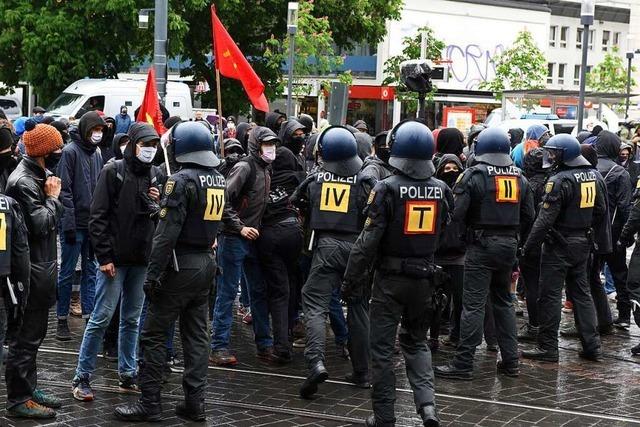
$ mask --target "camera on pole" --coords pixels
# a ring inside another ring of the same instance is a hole
[[[418,118],[424,122],[426,122],[425,111],[425,100],[426,94],[432,90],[432,84],[431,80],[432,70],[428,60],[423,59],[403,61],[400,65],[400,75],[402,83],[411,91],[418,93],[419,110],[418,111]]]

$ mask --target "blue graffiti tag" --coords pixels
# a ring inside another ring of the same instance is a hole
[[[506,49],[501,43],[497,45],[491,50],[482,48],[476,44],[470,44],[463,47],[456,45],[448,45],[446,49],[446,58],[452,61],[450,70],[451,74],[455,80],[461,83],[465,83],[465,88],[469,90],[477,88],[480,83],[489,79],[491,70],[495,73],[495,65],[492,60]]]

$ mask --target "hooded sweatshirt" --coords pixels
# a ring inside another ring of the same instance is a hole
[[[628,217],[631,207],[631,198],[633,191],[629,174],[624,168],[617,163],[621,142],[618,136],[611,132],[602,130],[598,135],[595,146],[598,159],[597,169],[604,178],[607,190],[609,205],[609,211],[612,223],[612,236],[613,242],[617,241],[622,228]]]
[[[509,129],[511,144],[510,144],[512,149],[520,143],[521,143],[524,136],[524,131],[520,128],[511,128],[513,129]]]
[[[438,248],[435,254],[435,262],[440,265],[464,265],[466,246],[460,237],[464,235],[465,225],[457,222],[452,222],[446,228],[440,240]],[[455,181],[458,177],[447,177],[444,173],[444,166],[449,163],[455,163],[458,167],[460,175],[464,169],[460,158],[454,154],[444,154],[441,158],[438,164],[435,177],[444,181],[448,185],[453,188],[447,181]],[[441,132],[439,137],[443,136]]]
[[[236,138],[240,143],[245,153],[248,151],[248,138],[250,127],[249,123],[244,122],[238,124],[236,128]]]
[[[114,160],[118,160],[123,158],[123,154],[120,147],[121,142],[123,138],[129,139],[128,135],[124,133],[119,133],[114,136],[112,143],[112,148],[114,155]]]
[[[280,130],[281,125],[277,123],[278,121],[281,117],[285,119],[286,121],[286,115],[282,113],[276,112],[270,112],[266,114],[265,121],[265,126],[270,129],[275,133],[278,134]]]
[[[357,154],[360,159],[364,161],[368,157],[372,154],[373,140],[369,134],[361,132],[357,132],[354,134],[357,144]]]
[[[459,157],[463,153],[464,145],[464,134],[456,128],[445,128],[440,130],[437,137],[437,152],[434,158],[434,162],[438,162],[445,154],[453,154]]]
[[[263,225],[269,225],[277,223],[288,218],[295,218],[299,215],[296,210],[288,200],[298,186],[304,179],[306,175],[297,158],[290,150],[284,147],[278,147],[276,154],[276,158],[272,164],[272,178],[268,204],[263,219]]]
[[[528,181],[534,197],[534,203],[537,213],[544,194],[544,188],[547,178],[547,172],[543,167],[543,148],[534,148],[527,153],[524,158],[524,162],[523,172]]]
[[[242,223],[229,226],[225,224],[223,232],[231,234],[239,234],[242,226],[259,228],[269,199],[271,180],[271,167],[260,156],[260,146],[259,142],[267,136],[276,136],[273,131],[265,127],[255,127],[250,135],[248,145],[249,155],[237,163],[231,170],[227,179],[227,187],[229,202]],[[252,177],[254,182],[249,182]]]
[[[100,266],[113,262],[116,266],[129,265],[146,265],[149,258],[155,225],[152,216],[160,207],[147,194],[151,186],[157,186],[157,182],[152,182],[152,177],[157,176],[157,171],[151,174],[151,169],[156,167],[149,163],[143,163],[135,156],[135,147],[137,142],[143,139],[159,138],[153,127],[145,123],[134,123],[130,129],[132,135],[131,140],[125,149],[124,158],[107,164],[100,175],[91,205],[90,230],[91,241]],[[119,179],[117,162],[124,162],[124,176]]]
[[[99,175],[103,166],[103,162],[100,150],[97,150],[97,146],[90,141],[92,128],[99,126],[105,126],[105,122],[95,111],[84,114],[80,120],[78,127],[70,132],[71,143],[67,144],[63,149],[61,158],[57,167],[57,176],[62,180],[62,186],[60,198],[65,209],[60,222],[60,227],[63,233],[78,230],[87,230],[89,226],[90,205]]]
[[[511,156],[514,162],[519,168],[523,168],[523,162],[524,156],[531,149],[540,147],[538,141],[542,135],[549,131],[544,125],[534,124],[527,129],[526,135],[526,139],[515,147],[512,151]]]
[[[293,137],[293,133],[297,130],[304,130],[304,126],[295,119],[290,119],[282,124],[279,135],[283,147],[289,149],[296,158],[302,170],[304,169],[304,156],[301,154],[305,143],[305,136]]]

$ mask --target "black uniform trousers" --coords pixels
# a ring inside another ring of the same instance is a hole
[[[269,312],[271,317],[274,342],[274,350],[277,354],[290,353],[291,347],[289,340],[289,311],[291,295],[295,296],[297,286],[296,282],[299,278],[299,260],[303,243],[303,232],[299,222],[296,218],[290,218],[282,222],[272,225],[266,225],[262,227],[257,245],[263,276],[267,289],[267,300]]]
[[[528,316],[528,322],[532,327],[537,327],[539,323],[538,318],[538,306],[539,290],[540,270],[541,252],[537,251],[531,253],[527,253],[526,256],[520,258],[519,264],[521,276],[524,281],[524,285],[526,304]]]
[[[612,253],[605,255],[596,255],[593,262],[598,269],[598,274],[590,276],[594,286],[604,287],[601,282],[599,273],[602,269],[605,262],[609,266],[616,290],[616,295],[618,315],[619,319],[630,320],[631,307],[629,299],[629,293],[627,287],[627,280],[628,270],[626,260],[626,248],[618,246],[614,244]]]
[[[566,284],[567,297],[572,301],[576,327],[579,333],[583,348],[587,352],[596,352],[600,350],[600,339],[597,331],[595,310],[589,287],[587,276],[587,265],[590,249],[590,245],[586,236],[576,235],[565,236],[568,246],[547,243],[543,243],[539,292],[539,320],[538,347],[550,353],[558,353],[558,331],[561,319],[562,295],[563,284]]]
[[[390,423],[395,422],[394,404],[396,399],[396,382],[393,357],[395,349],[395,340],[399,323],[401,326],[398,336],[401,351],[404,357],[407,376],[412,389],[417,411],[425,405],[434,404],[434,382],[431,355],[426,338],[426,333],[432,313],[432,298],[434,290],[429,279],[411,278],[398,274],[378,270],[374,277],[370,313],[371,317],[370,332],[372,367],[372,403],[376,420],[382,423]]]
[[[629,299],[640,303],[640,244],[636,243],[632,253],[628,269],[627,287],[629,292]],[[640,309],[632,306],[632,310],[636,324],[640,325]]]
[[[142,394],[140,402],[152,411],[157,412],[160,408],[160,398],[162,379],[166,363],[166,343],[170,327],[179,316],[184,360],[183,389],[186,401],[195,404],[203,402],[206,385],[210,338],[208,324],[209,296],[216,269],[215,258],[209,251],[189,254],[178,255],[179,272],[167,269],[161,278],[161,288],[155,292],[149,304],[147,314],[141,335],[141,345],[144,357],[139,377],[139,383]]]
[[[302,294],[303,309],[305,316],[306,336],[305,358],[309,366],[319,360],[325,361],[324,351],[326,334],[325,320],[328,313],[333,289],[341,286],[343,277],[353,243],[330,237],[320,237],[314,250],[311,268],[306,282],[303,287]],[[347,308],[347,323],[349,331],[349,338],[348,347],[354,373],[358,376],[368,376],[369,370],[369,337],[367,333],[369,327],[368,300],[366,296],[349,302]]]
[[[47,331],[49,308],[31,307],[27,304],[19,332],[9,334],[7,338],[9,350],[7,355],[5,376],[7,385],[7,410],[31,399],[33,391],[37,388],[37,371],[36,360],[38,350],[46,335]]]
[[[518,361],[516,322],[510,290],[512,269],[516,258],[517,240],[514,232],[513,236],[507,235],[486,235],[481,237],[468,246],[465,261],[464,279],[463,308],[461,317],[460,338],[453,363],[458,369],[467,370],[472,370],[475,351],[482,339],[485,311],[488,295],[490,295],[493,311],[497,341],[500,349],[503,362],[509,366],[517,365]]]
[[[598,260],[599,256],[592,252],[590,255],[588,265],[590,292],[594,303],[597,319],[597,324],[599,328],[604,328],[611,326],[613,321],[608,299],[604,285],[601,280],[600,276],[602,269],[602,264]]]

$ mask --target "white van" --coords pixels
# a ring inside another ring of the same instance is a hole
[[[21,102],[18,98],[11,96],[0,96],[0,109],[2,109],[9,120],[14,120],[22,116]]]
[[[120,111],[121,106],[127,106],[129,115],[133,120],[134,111],[141,105],[146,85],[146,79],[137,80],[131,79],[83,79],[75,82],[65,89],[63,93],[59,95],[47,109],[47,114],[56,118],[64,117],[66,118],[73,117],[77,119],[88,111],[97,110],[103,111],[106,116],[115,117]],[[192,118],[192,106],[191,95],[187,84],[178,82],[167,82],[167,91],[165,106],[171,115],[179,116],[184,119]]]

